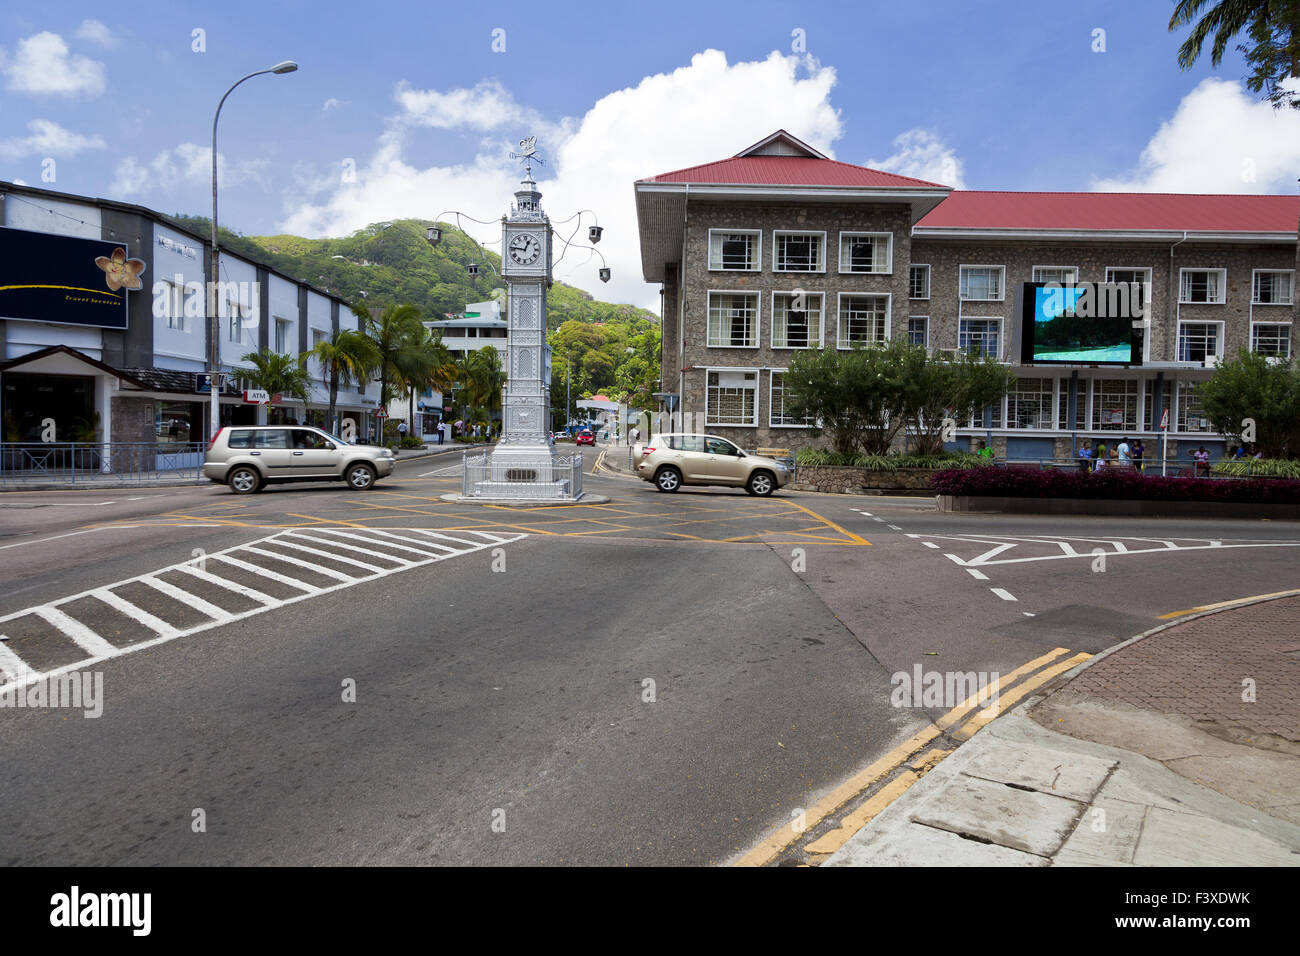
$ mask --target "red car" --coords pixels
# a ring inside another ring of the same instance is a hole
[[[587,445],[595,446],[595,440],[593,434],[589,431],[583,431],[578,434],[576,438],[576,443],[578,446]]]

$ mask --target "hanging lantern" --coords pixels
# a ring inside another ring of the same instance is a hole
[[[470,263],[467,267],[467,271],[470,277],[477,277],[479,273],[479,266],[475,263]]]
[[[432,246],[437,246],[441,238],[441,230],[437,225],[427,227],[426,234],[426,241]]]
[[[590,242],[594,244],[599,242],[602,236],[603,228],[597,225],[589,226],[589,236]]]
[[[611,271],[608,267],[599,269],[599,277],[602,282],[609,282],[611,275]]]

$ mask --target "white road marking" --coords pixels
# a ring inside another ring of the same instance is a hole
[[[960,566],[965,567],[967,563],[962,559],[955,555],[950,553],[945,553],[944,557],[945,556]]]
[[[901,531],[901,529],[898,525],[889,524],[888,527],[892,529],[897,531]]]
[[[1073,541],[1111,544],[1115,549],[1113,555],[1165,554],[1197,550],[1245,548],[1300,548],[1300,541],[1247,541],[1235,544],[1196,538],[1157,539],[1125,536],[1123,541],[1159,542],[1163,547],[1145,548],[1133,548],[1112,537],[1050,536],[1031,537],[1023,536],[997,536],[1004,539],[1000,544],[990,536],[938,535],[934,538],[966,543],[995,544],[995,547],[968,560],[963,560],[953,555],[946,555],[961,565],[996,565],[1080,558],[1091,560],[1094,556],[1090,550],[1078,551],[1067,542]],[[994,559],[996,555],[1016,547],[1022,542],[1060,548],[1063,553],[1023,557]],[[1196,541],[1200,544],[1175,544],[1174,541]]]
[[[244,550],[307,569],[314,572],[341,582],[349,582],[355,580],[351,575],[288,555],[279,552],[251,546],[247,546]],[[357,563],[347,559],[339,559],[345,563]],[[371,567],[372,572],[377,572],[381,569],[376,567]],[[279,540],[275,544],[283,544]]]
[[[906,536],[910,538],[915,539],[920,537],[920,535],[913,533],[906,533]]]
[[[981,572],[973,568],[967,567],[965,570],[977,580],[989,580],[987,576]]]
[[[928,548],[934,549],[938,549],[940,547],[933,542],[925,541],[921,543]]]
[[[400,564],[408,564],[412,563],[409,559],[398,557],[390,554],[327,538],[323,538],[301,531],[294,534],[295,540],[307,540],[367,555]],[[354,535],[346,535],[350,540],[367,540]],[[334,556],[329,552],[316,551],[316,553],[328,556]],[[281,544],[287,543],[282,541]]]
[[[1036,616],[1034,613],[1025,611],[1026,612],[1022,612],[1025,616],[1032,617]]]
[[[1005,601],[1009,601],[1014,602],[1018,600],[1006,590],[1001,588],[989,588],[993,593]]]
[[[55,607],[46,607],[37,608],[35,613],[66,635],[79,647],[92,657],[114,650],[111,644],[90,628]]]
[[[100,588],[89,589],[45,604],[0,616],[0,631],[5,622],[32,615],[42,618],[84,651],[88,657],[45,672],[33,671],[10,645],[0,643],[0,691],[88,667],[107,660],[315,597],[433,563],[522,540],[527,535],[460,531],[461,538],[426,529],[397,529],[417,537],[407,539],[440,551],[424,552],[425,557],[354,578],[262,548],[258,544],[286,544],[285,539],[296,537],[301,529],[290,529],[204,557],[295,588],[303,592],[282,600],[200,569],[192,559]],[[115,646],[61,608],[86,597],[93,597],[155,631],[155,638],[121,647]],[[160,600],[176,601],[199,611],[210,619],[191,627],[175,627],[129,601],[113,590],[134,583],[143,583],[162,595]],[[241,612],[229,612],[159,577],[173,570],[255,600],[260,606]],[[271,559],[300,565],[341,580],[337,583],[319,588],[234,556],[238,553],[263,555]],[[331,554],[329,560],[343,560],[340,556]],[[387,543],[375,540],[375,544],[387,547]],[[386,536],[400,537],[389,531]]]

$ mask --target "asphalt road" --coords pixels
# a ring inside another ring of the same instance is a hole
[[[76,666],[95,647],[111,651],[90,669],[103,674],[103,716],[92,720],[71,709],[0,708],[0,864],[459,863],[709,864],[726,862],[937,714],[890,706],[890,674],[915,668],[1005,673],[1056,647],[1093,653],[1192,607],[1300,586],[1300,522],[939,515],[929,500],[785,494],[763,500],[716,488],[662,495],[634,479],[587,476],[587,490],[612,498],[608,505],[514,508],[448,505],[439,497],[459,486],[448,460],[410,461],[368,494],[329,485],[280,486],[240,498],[219,487],[0,495],[0,650],[40,671]]]

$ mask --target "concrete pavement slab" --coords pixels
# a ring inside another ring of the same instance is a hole
[[[1056,751],[1009,746],[979,754],[965,772],[968,776],[1018,787],[1027,787],[1040,792],[1089,803],[1117,763],[1077,754],[1071,755]]]
[[[953,783],[915,808],[910,818],[912,822],[945,830],[974,839],[1048,858],[1058,850],[1072,831],[1085,806],[1079,802],[1039,792],[974,778],[966,777]]]
[[[1142,835],[1133,861],[1139,866],[1300,866],[1300,846],[1287,848],[1254,831],[1200,815],[1150,808],[1146,814]]]
[[[823,865],[830,866],[994,866],[1039,867],[1048,865],[1048,860],[1043,857],[993,844],[985,844],[964,838],[948,831],[913,823],[905,829],[870,829],[868,837],[854,848],[846,847]]]

